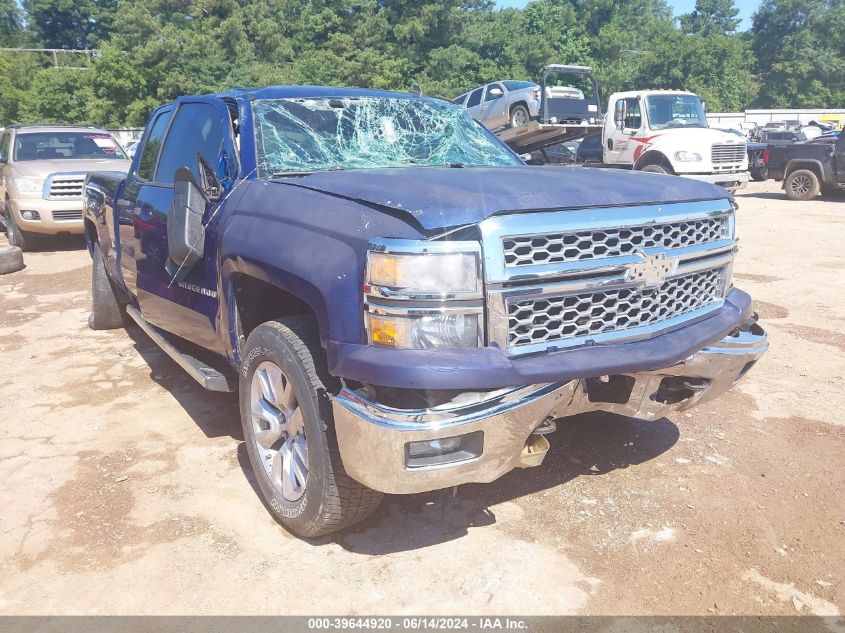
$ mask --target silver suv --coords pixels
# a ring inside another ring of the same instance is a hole
[[[114,138],[107,132],[93,127],[21,126],[16,125],[5,129],[0,136],[0,207],[10,244],[26,250],[31,248],[36,237],[63,234],[82,234],[84,229],[82,214],[82,187],[87,173],[95,171],[128,171],[130,162]]]

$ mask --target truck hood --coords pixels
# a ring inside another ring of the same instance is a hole
[[[45,178],[52,174],[58,173],[79,172],[86,173],[98,171],[113,171],[128,172],[132,161],[116,159],[83,159],[79,160],[69,159],[60,159],[58,160],[38,160],[17,162],[13,164],[14,175],[18,177]]]
[[[721,187],[678,177],[609,169],[513,166],[509,167],[471,167],[461,168],[439,167],[353,170],[315,173],[307,176],[278,179],[274,181],[285,186],[295,186],[381,208],[407,216],[428,231],[476,223],[494,214],[609,206],[625,206],[727,198],[729,194]]]

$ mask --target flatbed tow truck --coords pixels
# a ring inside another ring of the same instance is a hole
[[[520,154],[526,154],[559,143],[580,138],[602,129],[601,98],[599,84],[590,67],[570,65],[554,64],[545,66],[541,81],[541,103],[538,117],[527,124],[516,128],[508,127],[492,131],[513,150]],[[549,78],[571,74],[582,79],[576,83],[579,88],[583,85],[587,89],[581,98],[554,96],[553,87],[549,86]]]

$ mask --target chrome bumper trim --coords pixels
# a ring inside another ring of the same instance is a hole
[[[730,389],[765,352],[768,346],[766,334],[754,321],[749,321],[731,334],[673,366],[663,369],[626,375],[635,380],[626,403],[590,401],[587,379],[500,390],[474,402],[427,409],[397,409],[372,401],[361,392],[345,388],[333,399],[334,421],[342,460],[348,474],[370,488],[393,494],[416,493],[472,482],[491,482],[516,467],[528,435],[547,419],[563,417],[591,411],[602,411],[649,420],[658,419],[674,411],[682,411],[711,400]],[[406,468],[405,463],[405,443],[462,435],[481,430],[484,434],[483,453],[473,460],[424,468]],[[662,380],[668,377],[704,378],[710,383],[690,397],[675,404],[659,403],[653,398]]]

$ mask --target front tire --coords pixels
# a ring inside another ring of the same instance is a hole
[[[528,124],[530,120],[530,113],[526,106],[519,104],[511,108],[510,119],[510,124],[511,128],[516,128],[524,126]]]
[[[120,328],[124,325],[123,316],[123,309],[117,298],[114,287],[106,272],[103,256],[99,245],[96,241],[93,245],[92,262],[92,307],[88,323],[91,330],[104,330]]]
[[[657,164],[647,164],[639,170],[647,173],[651,173],[667,175],[670,173],[664,166]]]
[[[35,239],[33,235],[20,229],[13,216],[10,201],[6,200],[4,206],[3,212],[5,220],[7,236],[8,241],[11,246],[20,248],[24,252],[31,251],[34,246]]]
[[[787,198],[798,201],[808,201],[817,197],[820,190],[820,183],[818,177],[813,171],[805,169],[794,170],[784,181],[784,187]]]
[[[314,537],[332,533],[357,523],[369,516],[379,505],[383,495],[362,485],[347,475],[341,461],[335,434],[325,370],[316,326],[311,318],[294,317],[260,324],[249,336],[244,350],[239,393],[243,431],[249,457],[262,497],[280,523],[300,537]]]

